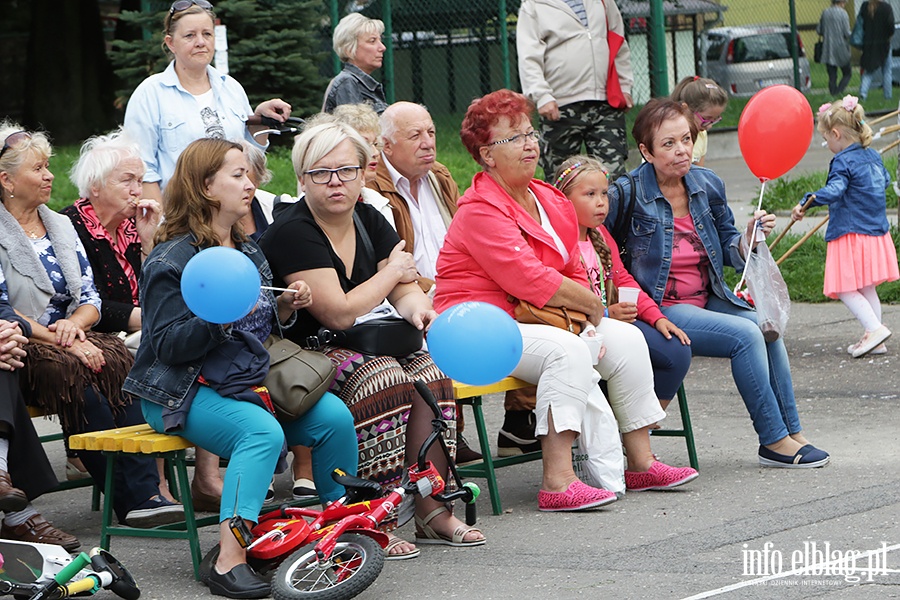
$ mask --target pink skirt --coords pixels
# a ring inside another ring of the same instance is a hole
[[[878,236],[849,233],[827,243],[827,248],[824,281],[824,295],[836,299],[838,294],[857,290],[869,286],[900,279],[900,270],[895,247],[890,233]]]

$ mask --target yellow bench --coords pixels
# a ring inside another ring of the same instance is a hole
[[[121,428],[77,434],[69,437],[69,445],[71,449],[102,451],[107,459],[100,547],[109,549],[112,535],[177,539],[186,539],[189,543],[195,578],[199,580],[199,567],[202,557],[198,534],[198,527],[219,523],[218,515],[197,519],[191,498],[185,450],[195,445],[181,437],[156,432],[148,425],[142,424]],[[175,485],[171,488],[176,497],[181,490],[180,499],[184,507],[185,521],[148,529],[142,529],[113,525],[114,472],[115,460],[120,453],[140,454],[165,459],[174,470]]]
[[[486,479],[494,516],[502,514],[502,508],[495,470],[507,466],[541,459],[543,454],[539,451],[508,457],[493,457],[483,413],[482,396],[530,386],[531,384],[512,377],[507,377],[493,384],[482,386],[475,386],[453,381],[454,394],[458,404],[471,406],[474,414],[475,424],[483,460],[477,463],[460,467],[458,472],[464,477],[477,477]],[[698,463],[686,395],[682,384],[678,391],[678,401],[682,425],[682,429],[665,429],[651,430],[651,435],[664,436],[684,437],[690,464],[693,468],[698,469]]]

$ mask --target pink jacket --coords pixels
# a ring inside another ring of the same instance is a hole
[[[612,276],[613,282],[617,288],[622,287],[633,287],[640,290],[637,304],[638,318],[652,326],[660,319],[665,317],[652,298],[646,294],[629,272],[624,267],[618,248],[618,244],[607,229],[602,224],[598,229],[603,236],[611,252],[612,265],[613,271]]]
[[[481,301],[495,305],[513,315],[515,304],[507,299],[509,295],[543,307],[557,291],[565,276],[587,287],[588,279],[577,248],[578,228],[574,208],[565,196],[555,188],[539,180],[532,180],[530,187],[546,212],[553,228],[568,250],[569,259],[565,262],[550,235],[487,174],[482,172],[475,175],[472,185],[458,201],[458,211],[452,221],[437,262],[435,309],[439,312],[464,301]]]

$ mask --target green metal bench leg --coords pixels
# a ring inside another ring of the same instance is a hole
[[[482,402],[482,397],[481,396],[465,399],[465,403],[471,406],[474,416],[476,428],[478,434],[480,447],[483,459],[480,469],[487,481],[488,490],[490,495],[492,510],[494,515],[498,515],[502,514],[502,506],[495,472],[490,444],[483,413]]]
[[[96,484],[92,486],[92,492],[91,509],[94,513],[100,510],[100,488]]]
[[[192,561],[195,580],[200,581],[200,563],[202,559],[202,552],[200,547],[197,524],[192,499],[190,492],[190,481],[188,475],[184,451],[180,451],[173,461],[178,483],[179,489],[183,491],[182,498],[182,502],[184,510],[186,531],[189,543]]]
[[[110,550],[111,536],[110,530],[113,528],[112,521],[113,517],[114,487],[114,478],[115,456],[112,452],[106,455],[107,461],[104,488],[104,493],[105,497],[103,505],[100,543],[100,547],[106,550]]]
[[[699,470],[699,466],[690,416],[686,394],[683,384],[679,388],[677,394],[685,440],[690,464],[695,470]]]

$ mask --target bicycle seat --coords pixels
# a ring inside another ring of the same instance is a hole
[[[332,474],[332,479],[337,483],[345,487],[348,493],[352,498],[352,502],[356,502],[374,499],[380,497],[383,493],[381,485],[376,482],[349,475],[339,469],[335,469]]]

